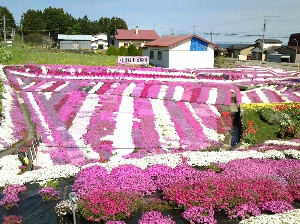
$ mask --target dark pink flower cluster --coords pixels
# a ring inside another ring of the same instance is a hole
[[[200,206],[208,207],[212,207],[215,209],[222,209],[226,210],[229,208],[233,208],[246,202],[250,202],[256,204],[260,202],[264,202],[274,200],[283,200],[292,204],[293,198],[285,187],[273,180],[264,178],[247,178],[239,179],[219,177],[205,180],[190,182],[187,181],[183,182],[178,182],[171,185],[163,191],[165,198],[181,206],[186,207]]]
[[[133,192],[117,191],[112,189],[110,190],[99,189],[95,189],[88,194],[84,199],[79,200],[78,205],[78,209],[81,215],[86,219],[90,221],[94,221],[99,222],[102,220],[119,220],[127,218],[135,211],[137,211],[137,204],[141,196]]]
[[[294,209],[292,205],[286,201],[282,200],[278,200],[280,201],[268,201],[259,203],[258,206],[259,206],[261,210],[265,211],[269,211],[275,213],[283,213]]]
[[[139,224],[148,224],[152,223],[167,224],[176,224],[176,222],[170,217],[169,216],[165,217],[161,212],[155,211],[152,211],[144,213],[143,214],[141,218],[138,223]]]
[[[242,204],[235,207],[234,208],[227,211],[228,217],[228,218],[232,219],[234,218],[238,218],[245,219],[250,217],[251,216],[257,216],[261,215],[261,211],[259,208],[259,206],[253,203],[249,202]]]
[[[268,207],[273,206],[273,212],[281,212],[292,208],[291,204],[294,200],[299,198],[299,173],[300,161],[289,159],[276,160],[266,159],[238,159],[224,164],[220,163],[212,164],[218,166],[221,170],[199,170],[185,163],[172,168],[161,164],[153,165],[145,169],[142,169],[133,165],[122,165],[113,169],[109,174],[103,166],[93,166],[82,170],[78,173],[77,178],[73,186],[73,190],[77,191],[79,198],[84,202],[85,213],[85,217],[92,219],[99,219],[107,218],[128,217],[130,211],[126,210],[124,203],[130,208],[135,204],[139,197],[149,195],[157,191],[162,191],[164,199],[169,201],[185,209],[194,207],[209,208],[220,210],[224,210],[228,212],[229,217],[236,217],[245,218],[251,215],[256,215],[260,214],[256,208],[258,207],[259,211],[268,209]],[[101,206],[104,203],[114,205],[114,209],[108,212],[111,216],[105,216]],[[120,200],[120,193],[126,194]],[[124,197],[127,202],[122,202]],[[98,189],[96,193],[94,189]]]
[[[22,216],[10,215],[8,216],[4,216],[3,219],[3,224],[21,224],[22,222],[22,218],[23,218]]]
[[[3,191],[4,196],[2,200],[1,198],[0,204],[9,209],[10,208],[17,206],[20,200],[18,196],[19,193],[24,193],[22,192],[26,191],[26,186],[24,186],[17,184],[13,184],[15,185],[9,185],[4,188]]]
[[[56,190],[51,187],[45,187],[47,188],[43,188],[37,192],[41,195],[41,196],[44,201],[55,200],[61,199],[60,198],[60,192]]]
[[[192,224],[206,223],[209,224],[217,224],[217,221],[214,217],[214,212],[213,208],[209,208],[198,206],[192,206],[194,207],[187,208],[182,214],[182,216]]]

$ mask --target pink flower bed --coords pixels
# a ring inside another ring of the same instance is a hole
[[[294,200],[298,200],[299,195],[296,191],[300,185],[300,164],[299,160],[286,159],[277,160],[265,159],[238,159],[225,164],[215,164],[222,170],[214,172],[213,170],[198,170],[185,163],[176,167],[173,169],[164,165],[154,165],[144,169],[139,168],[132,165],[122,165],[113,169],[109,174],[104,167],[94,166],[84,169],[78,173],[73,188],[77,193],[80,200],[85,206],[85,211],[98,210],[109,200],[109,203],[114,205],[115,209],[112,209],[105,214],[91,211],[89,220],[107,220],[109,219],[116,220],[118,212],[124,214],[121,219],[126,219],[135,211],[134,207],[134,200],[140,200],[137,198],[146,196],[161,191],[164,199],[176,204],[184,213],[184,217],[193,220],[198,214],[200,219],[205,218],[201,214],[209,211],[210,216],[210,223],[214,223],[213,210],[225,210],[230,218],[241,217],[243,219],[252,215],[259,215],[262,210],[276,213],[283,212],[293,209],[292,204]],[[123,203],[118,202],[119,196],[111,196],[119,193],[127,194],[126,198],[130,199],[127,203],[126,208],[122,208]],[[98,202],[90,205],[86,203],[91,200]],[[97,194],[92,190],[97,188]],[[134,194],[135,199],[131,198]],[[129,211],[130,207],[134,210]],[[111,215],[109,218],[107,214]]]
[[[103,160],[108,160],[113,154],[115,150],[123,147],[139,153],[127,157],[139,157],[156,153],[161,153],[165,150],[176,152],[180,150],[203,150],[207,148],[220,146],[220,136],[232,128],[232,121],[230,115],[224,116],[217,105],[229,106],[232,102],[232,94],[235,93],[237,104],[248,102],[281,102],[289,100],[298,102],[300,99],[298,94],[291,89],[281,88],[268,88],[269,83],[268,79],[276,79],[276,83],[285,82],[291,75],[294,79],[298,75],[274,70],[268,68],[246,67],[234,69],[175,70],[159,68],[131,68],[49,65],[41,66],[29,65],[25,66],[6,66],[6,72],[12,85],[21,90],[22,96],[29,108],[33,120],[37,125],[37,130],[42,136],[47,145],[52,147],[50,154],[53,161],[58,164],[72,163],[81,165],[96,159],[87,159],[84,152],[84,148],[91,148],[95,153],[102,154]],[[129,119],[130,124],[127,145],[119,143],[114,139],[120,128],[119,117],[126,115]],[[251,79],[253,83],[260,81],[264,87],[260,90],[256,90],[241,92],[237,84],[245,84]],[[124,108],[123,99],[132,102],[130,108]],[[229,80],[224,79],[224,74],[228,76]],[[210,137],[208,133],[214,133]]]

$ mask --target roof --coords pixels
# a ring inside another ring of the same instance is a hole
[[[229,47],[229,48],[239,50],[245,49],[250,47],[254,47],[254,44],[234,44],[230,46]]]
[[[296,46],[282,46],[284,47],[280,47],[275,50],[287,49],[285,48],[290,49],[292,49],[290,50],[296,51],[297,46],[296,48]],[[297,51],[298,52],[300,52],[300,47],[298,47]]]
[[[269,52],[274,51],[275,51],[279,48],[281,47],[278,46],[271,46],[265,49],[263,49]]]
[[[116,40],[155,40],[160,38],[160,37],[156,32],[155,30],[138,30],[138,34],[136,34],[136,29],[132,30],[118,29],[116,31],[117,34],[115,36]]]
[[[194,37],[201,40],[206,43],[209,44],[213,45],[214,47],[218,47],[217,45],[210,42],[196,35],[184,35],[180,36],[166,36],[162,38],[156,40],[146,44],[145,47],[166,47],[170,48],[182,42],[193,38]]]
[[[279,44],[284,43],[278,39],[259,39],[254,42],[257,42],[262,41],[260,42],[264,41],[264,43],[278,43],[276,44],[281,43]]]
[[[300,46],[300,33],[293,33],[295,34],[291,34],[288,42],[288,46],[298,46],[296,45]]]
[[[58,39],[61,40],[87,40],[91,41],[92,39],[92,35],[72,35],[58,34]]]
[[[255,52],[262,52],[262,50],[258,47],[255,48],[250,51]]]

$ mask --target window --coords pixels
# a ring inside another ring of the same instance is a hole
[[[150,51],[150,59],[154,59],[154,51]]]
[[[158,60],[162,60],[162,51],[158,51]]]
[[[125,42],[124,45],[126,47],[128,47],[128,43]]]

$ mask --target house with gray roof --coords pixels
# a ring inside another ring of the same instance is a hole
[[[251,55],[251,50],[255,48],[255,44],[234,44],[230,46],[227,49],[229,57],[236,58],[239,56],[237,55]]]
[[[299,49],[300,43],[300,33],[293,33],[295,34],[291,34],[288,43],[288,45],[286,46],[281,47],[277,49],[278,53],[283,54],[291,55],[290,56],[290,62],[295,63],[300,63],[300,47]]]

